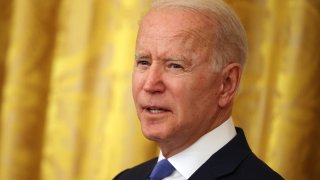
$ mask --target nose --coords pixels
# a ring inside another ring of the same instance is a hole
[[[147,73],[143,89],[147,92],[150,93],[154,94],[155,93],[162,93],[165,89],[165,85],[163,79],[163,70],[160,68],[156,66],[151,66]]]

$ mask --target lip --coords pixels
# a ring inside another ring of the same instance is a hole
[[[170,112],[170,109],[166,107],[162,106],[154,105],[145,105],[147,106],[142,106],[142,108],[143,112],[147,112],[149,114],[160,114]]]

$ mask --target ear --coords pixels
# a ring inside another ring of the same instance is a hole
[[[241,65],[238,63],[232,63],[228,65],[222,70],[222,81],[220,89],[220,93],[219,106],[222,108],[227,106],[232,102],[238,88],[241,76],[242,70]]]

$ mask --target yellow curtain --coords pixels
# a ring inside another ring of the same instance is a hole
[[[11,0],[0,0],[0,176],[1,180],[32,179],[55,180],[110,179],[121,170],[143,161],[157,154],[156,146],[142,137],[131,97],[131,70],[134,53],[134,43],[138,25],[138,20],[150,6],[150,0],[97,0],[93,1],[77,0]],[[240,16],[247,30],[250,46],[249,60],[245,71],[238,98],[235,103],[234,118],[245,130],[253,150],[271,166],[288,179],[318,179],[320,170],[320,145],[318,141],[320,134],[317,130],[320,123],[320,85],[317,74],[320,70],[319,48],[320,44],[320,0],[270,0],[266,1],[252,0],[227,0]]]
[[[249,58],[233,113],[235,119],[245,130],[252,148],[258,155],[287,179],[319,179],[320,175],[320,134],[319,130],[320,126],[320,83],[319,79],[320,65],[320,39],[319,35],[320,29],[320,0],[291,0],[243,1],[229,0],[229,2],[239,14],[245,26],[249,41]]]
[[[42,179],[46,180],[99,179],[111,179],[119,170],[130,166],[154,155],[156,148],[154,144],[146,141],[141,134],[132,101],[130,83],[131,69],[134,56],[134,45],[138,24],[138,20],[149,6],[150,2],[141,0],[115,0],[111,1],[101,0],[94,1],[76,0],[51,0],[47,1],[37,0],[28,1],[22,0],[7,1],[3,0],[0,5],[1,21],[1,99],[1,148],[0,179],[5,180]]]

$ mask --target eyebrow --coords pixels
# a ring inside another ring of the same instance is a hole
[[[186,57],[182,55],[177,55],[179,56],[175,56],[168,58],[166,58],[162,59],[166,62],[171,61],[177,62],[178,61],[182,62],[181,61],[187,65],[192,65],[192,59],[188,58],[186,58]]]
[[[162,58],[166,61],[188,61],[189,59],[182,55],[177,55],[175,56],[174,54],[173,56],[166,58]]]
[[[152,57],[148,54],[146,53],[138,53],[136,54],[135,55],[135,59],[148,58]]]

